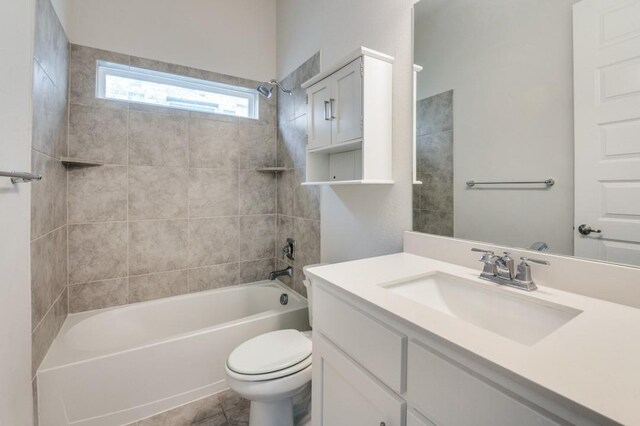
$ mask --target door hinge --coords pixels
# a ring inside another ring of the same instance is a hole
[[[363,130],[364,126],[364,120],[365,119],[361,118],[361,130]]]
[[[364,63],[361,63],[360,69],[361,77],[364,77]]]
[[[309,143],[309,138],[308,134],[306,135],[305,136],[305,144],[308,145]]]
[[[307,95],[309,94],[305,95],[305,104],[307,104],[308,106],[309,100],[309,96]]]

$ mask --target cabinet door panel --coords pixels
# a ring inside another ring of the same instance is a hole
[[[330,118],[329,103],[331,96],[331,92],[330,79],[325,79],[310,87],[307,91],[309,105],[308,124],[308,149],[312,149],[330,145],[332,136],[332,123]]]
[[[405,403],[381,384],[345,355],[321,337],[314,335],[314,345],[313,410],[313,426],[343,426],[366,425],[379,426],[382,422],[387,426],[401,426]]]
[[[344,302],[320,287],[315,287],[314,292],[314,331],[324,335],[384,383],[399,394],[404,390],[403,373],[403,362],[406,352],[406,336],[378,321],[351,305]]]
[[[410,341],[408,352],[407,383],[407,398],[410,404],[439,424],[446,425],[505,426],[549,426],[559,424],[488,383],[420,344]]]
[[[338,144],[362,138],[362,113],[363,109],[362,78],[361,72],[362,58],[360,58],[336,72],[331,78],[333,83],[332,92],[333,105],[332,110],[333,115],[332,120],[332,144]]]

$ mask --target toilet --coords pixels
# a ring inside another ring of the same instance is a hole
[[[229,387],[243,397],[251,401],[249,426],[299,426],[307,423],[309,418],[304,418],[295,423],[294,403],[298,400],[309,399],[312,373],[312,348],[311,331],[301,332],[297,330],[289,329],[266,333],[253,338],[239,345],[229,356],[225,365],[227,383]],[[309,307],[309,322],[312,326],[312,317],[311,300],[312,296],[311,283],[306,277],[307,269],[318,265],[310,265],[303,268],[305,275],[304,283],[307,288]]]

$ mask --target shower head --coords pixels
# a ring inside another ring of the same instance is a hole
[[[272,96],[273,88],[268,88],[264,85],[262,84],[258,86],[256,90],[257,90],[259,94],[266,98],[270,98]]]
[[[258,91],[260,95],[264,96],[266,98],[270,98],[272,95],[274,86],[278,86],[281,91],[289,95],[292,95],[292,91],[284,88],[278,80],[272,79],[267,83],[262,84],[258,86],[256,90]],[[272,86],[271,88],[267,88],[265,84],[268,84]]]

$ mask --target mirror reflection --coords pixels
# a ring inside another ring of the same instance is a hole
[[[613,10],[603,10],[597,0],[420,0],[414,9],[414,63],[423,69],[416,74],[416,182],[413,188],[413,228],[420,232],[640,266],[640,83],[638,29],[621,25],[625,17]]]

